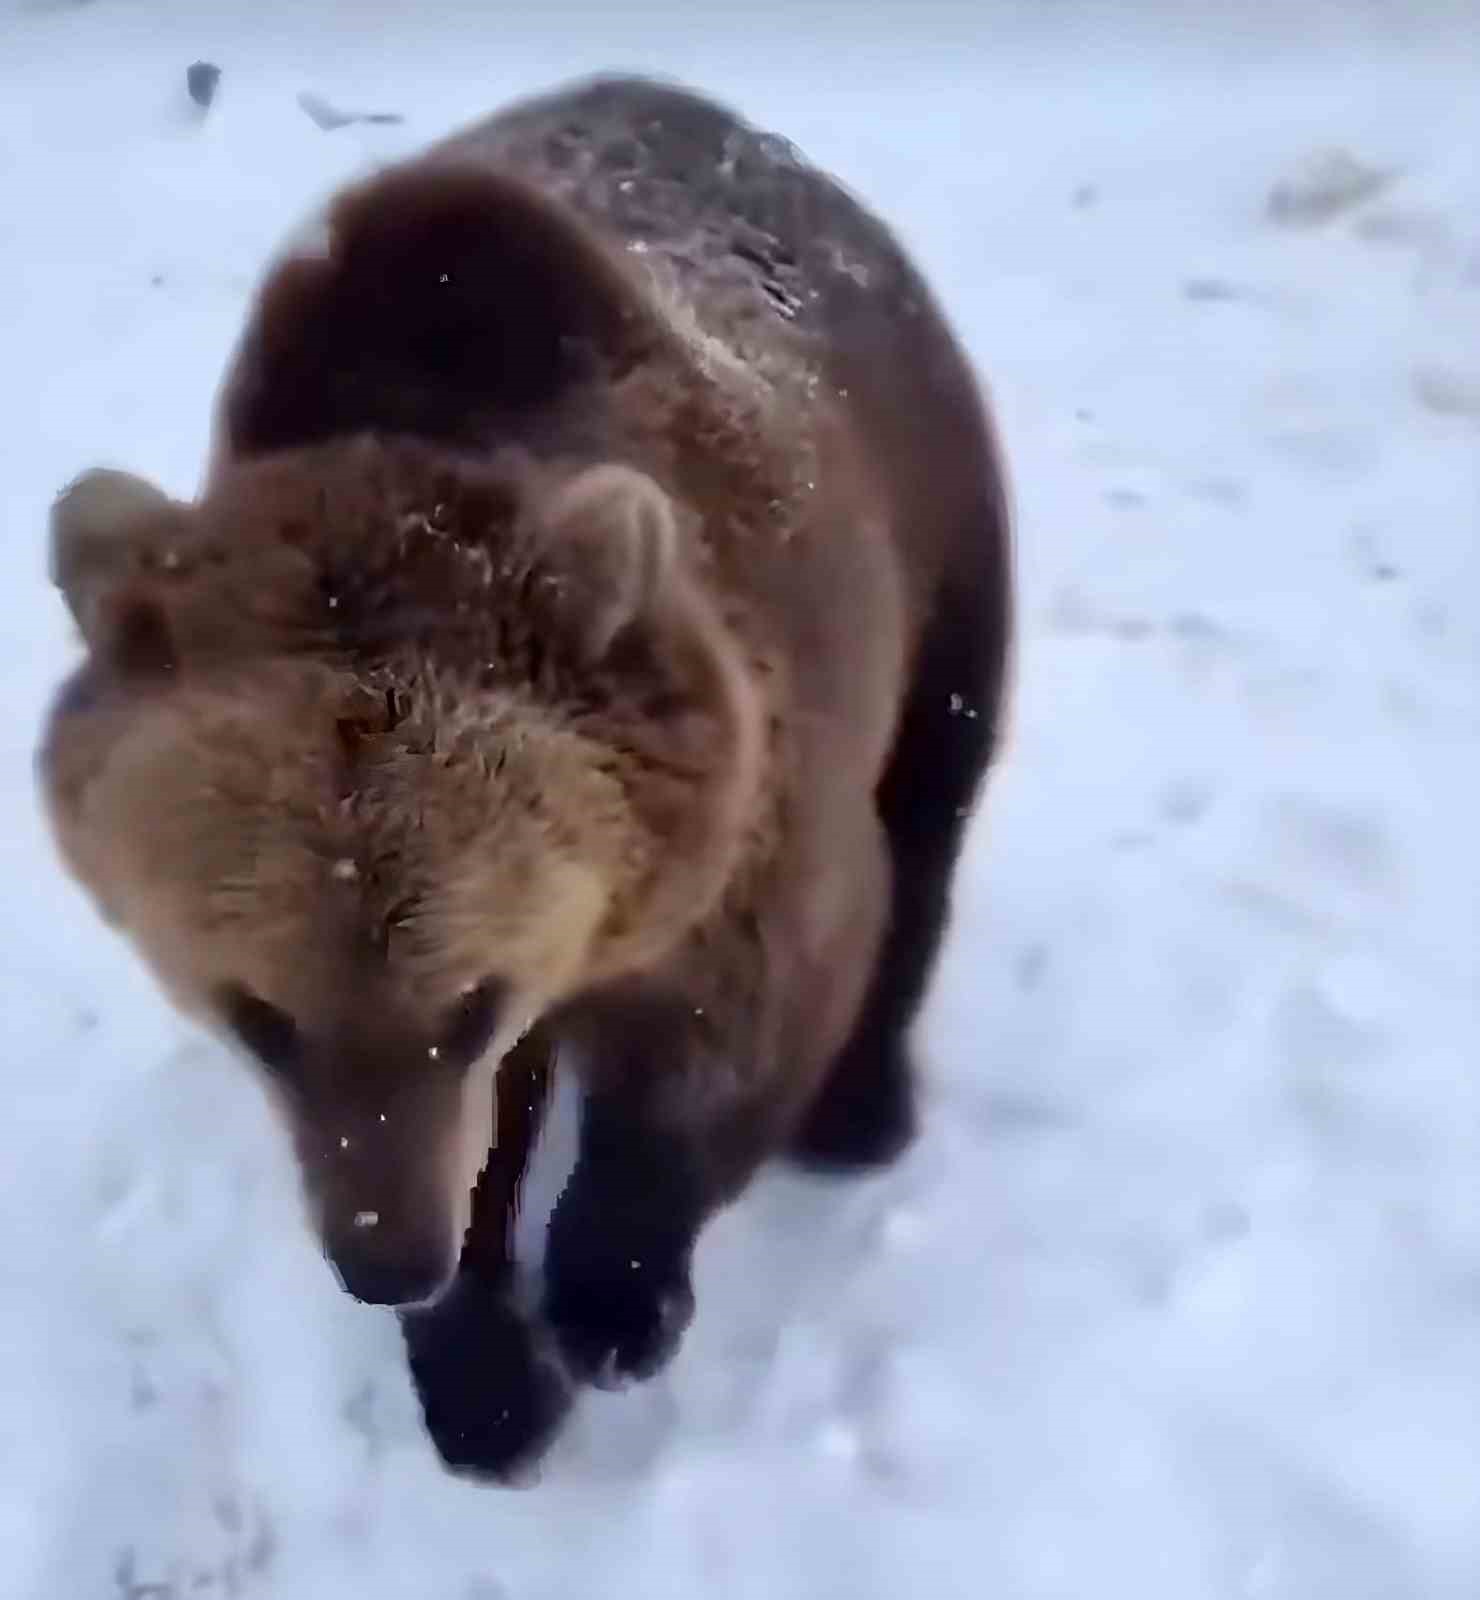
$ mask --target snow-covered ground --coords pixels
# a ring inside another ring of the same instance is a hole
[[[0,978],[0,1595],[6,1600],[375,1600],[828,1599],[1473,1600],[1480,1587],[1480,5],[1008,2],[765,6],[324,4],[10,0],[0,18],[0,506],[4,539]],[[340,1295],[299,1223],[289,1162],[249,1081],[172,1019],[140,970],[59,875],[36,809],[29,762],[44,702],[75,649],[43,570],[47,501],[83,465],[121,463],[188,494],[202,463],[211,394],[265,253],[329,185],[517,94],[605,65],[680,74],[791,136],[895,220],[933,278],[997,395],[1020,502],[1023,641],[1013,743],[962,870],[957,928],[923,1030],[931,1074],[927,1133],[900,1170],[854,1188],[769,1176],[703,1246],[698,1323],[672,1373],[643,1391],[588,1400],[535,1490],[503,1494],[448,1480],[420,1432],[393,1321]],[[1300,185],[1328,149],[1358,164],[1358,191],[1308,213]],[[322,132],[296,102],[301,90],[407,121]],[[204,123],[183,96],[184,68],[201,56],[225,71]]]

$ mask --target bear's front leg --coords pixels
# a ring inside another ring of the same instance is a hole
[[[689,1262],[707,1210],[693,1152],[682,1139],[661,1132],[607,1097],[596,1095],[586,1100],[578,1164],[552,1218],[547,1246],[545,1314],[574,1377],[602,1388],[651,1377],[674,1354],[694,1311]]]
[[[515,1299],[516,1277],[513,1238],[521,1186],[544,1116],[554,1058],[549,1041],[537,1032],[526,1036],[502,1062],[495,1082],[497,1138],[473,1194],[471,1219],[454,1282],[443,1297],[429,1306],[402,1312],[401,1321],[411,1372],[430,1437],[446,1465],[458,1473],[508,1483],[525,1476],[550,1444],[571,1407],[572,1390],[553,1353],[547,1352]]]
[[[510,1484],[527,1474],[555,1436],[571,1405],[571,1388],[553,1361],[539,1351],[529,1325],[511,1301],[506,1286],[464,1268],[444,1297],[428,1308],[400,1313],[411,1372],[429,1435],[444,1463],[454,1472]]]
[[[574,1378],[607,1389],[646,1379],[666,1364],[676,1350],[695,1310],[689,1268],[703,1223],[742,1185],[766,1152],[769,1126],[752,1083],[715,1059],[715,1041],[703,1035],[703,1009],[678,1003],[606,1009],[586,1022],[580,1051],[589,1063],[577,1163],[551,1219],[546,1248],[544,1313]]]

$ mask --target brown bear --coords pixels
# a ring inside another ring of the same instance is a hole
[[[690,1261],[700,1229],[777,1152],[833,1171],[889,1161],[916,1126],[908,1033],[934,963],[962,832],[999,735],[1011,630],[1010,536],[1003,468],[981,391],[930,292],[886,227],[790,146],[693,93],[644,80],[604,77],[532,99],[346,190],[269,271],[223,385],[207,481],[189,505],[116,471],[86,473],[59,498],[52,521],[53,569],[88,651],[55,703],[39,761],[64,860],[185,1010],[227,1033],[254,1061],[294,1138],[312,1217],[345,1288],[363,1300],[398,1307],[431,1436],[450,1466],[499,1478],[548,1441],[579,1383],[651,1375],[672,1353],[691,1312]],[[582,1083],[578,1158],[550,1221],[541,1290],[531,1307],[505,1247],[505,1219],[551,1054]]]

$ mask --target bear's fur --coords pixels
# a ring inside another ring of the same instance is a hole
[[[430,1431],[449,1464],[497,1476],[527,1458],[557,1426],[574,1379],[605,1382],[650,1374],[671,1354],[692,1308],[689,1263],[699,1230],[773,1152],[836,1169],[887,1161],[915,1127],[907,1033],[934,964],[961,834],[998,736],[1011,625],[1009,525],[1000,457],[977,385],[928,290],[885,228],[787,145],[685,90],[607,78],[534,99],[349,189],[269,273],[223,385],[209,474],[193,505],[116,472],[88,473],[61,496],[53,516],[53,564],[89,655],[56,702],[40,762],[62,855],[182,1007],[230,1033],[255,1059],[294,1136],[316,1225],[348,1289],[400,1309]],[[532,1318],[518,1309],[503,1229],[528,1131],[513,1126],[556,1048],[585,1085],[578,1161],[550,1223],[543,1297]]]

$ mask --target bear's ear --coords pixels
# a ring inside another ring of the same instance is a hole
[[[56,499],[50,518],[51,577],[61,592],[92,654],[129,677],[170,673],[177,663],[163,579],[179,562],[194,526],[192,510],[143,480],[123,472],[98,468],[79,477]]]
[[[674,506],[665,491],[649,476],[620,464],[603,464],[580,471],[556,490],[541,512],[542,553],[564,617],[585,660],[595,663],[605,656],[624,630],[659,604],[671,577],[677,554],[678,536]]]

